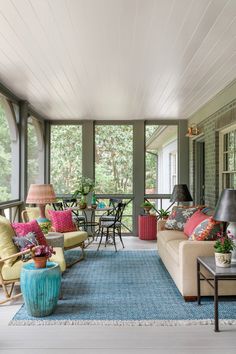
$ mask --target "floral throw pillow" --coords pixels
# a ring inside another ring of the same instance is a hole
[[[30,246],[32,246],[33,247],[38,245],[38,240],[37,242],[36,236],[34,232],[29,232],[27,235],[23,236],[14,236],[13,239],[14,244],[16,245],[19,250],[19,251],[23,251],[29,247]]]
[[[194,207],[192,208],[186,208],[178,207],[174,207],[165,225],[165,228],[171,230],[176,230],[183,231],[184,229],[184,227],[187,221],[198,209]]]
[[[212,241],[217,239],[217,234],[222,231],[222,224],[219,222],[214,220],[213,217],[210,217],[200,223],[194,230],[192,234],[189,239],[189,240],[206,241]]]
[[[38,245],[38,240],[37,242],[36,234],[33,232],[29,232],[27,235],[23,236],[17,236],[13,237],[13,241],[16,246],[20,252],[23,251],[28,248],[33,247]],[[31,258],[31,254],[29,253],[30,254],[26,253],[28,254],[24,254],[21,256],[22,260],[23,261],[27,261]]]

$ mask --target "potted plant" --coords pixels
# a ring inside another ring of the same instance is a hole
[[[217,233],[218,238],[214,245],[215,251],[215,258],[216,266],[221,267],[230,267],[231,263],[231,259],[232,255],[231,251],[233,251],[235,247],[235,246],[232,235],[228,234]]]
[[[153,205],[148,201],[144,201],[141,205],[141,206],[144,210],[146,214],[149,214],[151,209],[153,208]]]
[[[80,177],[77,184],[78,187],[72,196],[73,199],[75,199],[80,195],[81,197],[79,202],[79,206],[82,210],[83,209],[87,207],[87,202],[86,197],[94,188],[94,181],[91,179],[87,177]]]
[[[161,208],[161,209],[158,210],[158,215],[161,220],[165,220],[168,219],[169,215],[170,215],[170,211],[165,210]]]
[[[56,253],[53,249],[53,247],[51,246],[46,245],[41,245],[39,246],[38,246],[33,249],[32,250],[32,257],[34,261],[35,265],[35,268],[46,268],[46,264],[48,259],[54,254]]]

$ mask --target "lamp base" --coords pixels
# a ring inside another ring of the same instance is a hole
[[[236,222],[230,222],[227,228],[227,232],[229,231],[232,236],[234,236],[234,240],[233,241],[236,247]],[[232,251],[232,254],[231,263],[236,263],[236,249]]]
[[[37,221],[41,229],[44,234],[48,234],[48,233],[51,229],[51,221],[49,219],[40,217],[36,219],[38,220]]]

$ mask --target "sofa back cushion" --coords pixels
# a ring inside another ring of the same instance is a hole
[[[57,211],[49,210],[49,214],[51,219],[52,224],[52,228],[57,232],[61,232],[61,233],[65,232],[69,232],[76,231],[76,227],[74,223],[73,222],[72,215],[72,211],[70,210]]]
[[[13,255],[17,253],[18,251],[17,247],[14,245],[12,237],[14,236],[14,231],[11,226],[10,222],[4,217],[0,215],[0,258],[6,258]],[[17,257],[5,261],[7,262],[4,262],[10,266],[11,266],[17,258]]]
[[[203,241],[212,241],[217,239],[217,234],[222,231],[222,226],[221,222],[216,221],[212,218],[214,217],[208,217],[208,218],[202,221],[194,230],[192,234],[189,239],[190,240]]]
[[[26,223],[13,223],[12,226],[17,236],[25,236],[29,233],[31,232],[35,233],[36,237],[37,240],[39,245],[47,245],[47,242],[45,237],[39,225],[36,220],[33,220]]]
[[[40,214],[40,212],[39,207],[26,207],[25,210],[26,208],[28,219],[29,221],[34,220],[38,218],[39,218]],[[49,216],[48,210],[52,210],[52,207],[50,205],[46,205],[45,210],[45,214],[46,218],[50,219],[50,214]]]
[[[184,229],[184,227],[187,221],[197,210],[197,208],[196,207],[188,208],[178,207],[174,207],[165,225],[165,228],[171,230],[176,230],[183,231]]]
[[[208,216],[200,211],[202,210],[197,210],[187,221],[184,227],[184,232],[186,236],[190,237],[192,234],[195,228],[203,221],[209,218],[208,217]]]

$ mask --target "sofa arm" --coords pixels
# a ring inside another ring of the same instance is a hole
[[[215,241],[182,241],[179,246],[179,262],[180,266],[181,286],[182,287],[181,291],[184,296],[197,296],[197,257],[202,256],[214,256],[214,247]]]
[[[36,246],[30,249],[27,249],[23,251],[17,253],[2,259],[0,257],[0,264],[2,264],[6,261],[13,258],[18,257],[25,254],[30,253],[36,249],[36,248],[40,246]]]

